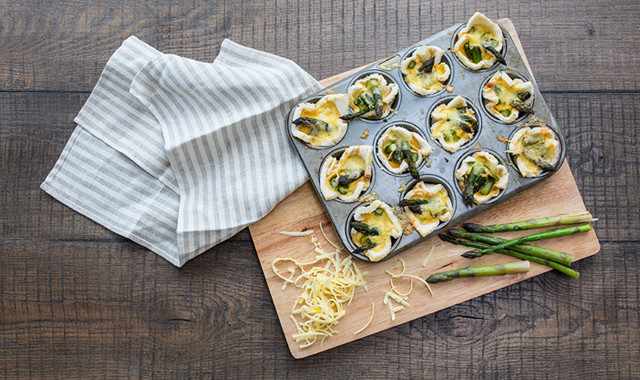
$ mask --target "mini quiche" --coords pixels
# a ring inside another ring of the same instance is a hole
[[[339,160],[332,156],[328,157],[324,162],[320,170],[321,188],[321,192],[326,200],[330,200],[338,198],[346,202],[351,202],[356,201],[362,192],[368,189],[371,180],[372,162],[372,156],[373,148],[370,146],[351,146],[345,150]]]
[[[388,170],[396,174],[402,174],[408,170],[414,178],[418,179],[419,176],[417,167],[423,162],[424,158],[431,154],[433,149],[427,141],[421,137],[418,133],[412,132],[402,127],[394,126],[385,131],[378,141],[376,155]]]
[[[404,208],[404,210],[412,224],[423,238],[435,230],[441,222],[445,222],[451,219],[452,213],[452,204],[448,193],[445,187],[440,184],[427,184],[420,181],[405,195],[404,199],[400,201],[399,206]]]
[[[366,76],[358,80],[348,88],[348,96],[349,104],[355,112],[341,117],[345,121],[360,116],[371,119],[381,119],[387,116],[391,111],[391,107],[398,93],[398,86],[394,83],[388,83],[384,76],[375,73]]]
[[[446,82],[450,76],[450,68],[445,62],[441,62],[444,51],[436,46],[431,46],[423,45],[414,51],[412,55],[401,62],[401,71],[405,81],[410,89],[420,95],[430,95],[436,93],[444,88]]]
[[[507,152],[514,156],[517,168],[523,177],[535,177],[546,171],[554,171],[559,159],[561,151],[560,144],[554,132],[545,125],[541,125],[533,127],[524,127],[517,131],[509,143]]]
[[[375,200],[369,206],[361,206],[356,209],[353,219],[350,224],[350,235],[353,242],[358,248],[353,253],[362,253],[373,262],[378,261],[386,257],[389,253],[393,244],[392,239],[398,239],[402,234],[402,226],[389,205],[379,200]]]
[[[506,72],[498,71],[492,77],[483,87],[482,94],[484,105],[488,112],[503,122],[508,123],[514,122],[520,115],[520,113],[533,114],[534,112],[531,106],[533,91],[533,84],[529,81],[525,82],[521,79],[517,78],[511,78]]]
[[[496,61],[506,64],[500,52],[503,46],[503,39],[502,32],[499,26],[477,11],[469,20],[466,26],[458,32],[456,41],[453,51],[460,61],[471,70],[477,70],[493,66]]]
[[[343,137],[347,129],[347,122],[339,117],[349,113],[347,94],[331,94],[323,97],[315,103],[301,103],[295,109],[293,115],[291,128],[293,136],[313,146],[325,147],[337,144]]]
[[[507,186],[508,180],[508,173],[506,168],[490,153],[482,151],[478,151],[465,158],[456,172],[456,178],[463,193],[463,197],[466,203],[470,205],[477,204],[482,204],[495,197]]]
[[[444,149],[450,152],[455,152],[462,146],[473,138],[477,132],[478,128],[478,122],[474,110],[469,106],[464,98],[460,96],[457,96],[448,103],[438,105],[431,114],[431,138],[438,141]]]

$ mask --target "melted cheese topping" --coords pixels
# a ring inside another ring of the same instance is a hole
[[[352,202],[356,200],[362,192],[366,190],[369,186],[371,178],[372,154],[373,150],[371,146],[353,146],[346,149],[339,160],[334,157],[329,157],[322,166],[320,175],[321,181],[321,191],[326,200],[338,198],[346,202]],[[365,173],[356,180],[344,186],[338,185],[338,178],[342,176],[347,176],[361,171]]]
[[[464,179],[472,172],[474,165],[481,165],[485,167],[499,179],[494,182],[490,190],[487,194],[481,194],[479,191],[474,194],[474,202],[477,204],[481,204],[486,202],[499,194],[501,190],[505,189],[508,183],[508,171],[491,153],[480,151],[472,154],[464,159],[460,167],[456,172],[456,178],[461,189],[464,191],[465,185]]]
[[[401,64],[401,69],[406,83],[413,91],[421,95],[430,95],[442,90],[445,82],[449,79],[450,73],[450,69],[448,65],[440,60],[445,51],[437,47],[422,45],[409,57],[404,60]],[[427,72],[422,72],[419,70],[423,63],[432,58],[434,58],[433,67],[431,71]]]
[[[351,302],[357,288],[366,286],[364,275],[350,256],[343,258],[339,249],[332,253],[323,251],[317,241],[312,238],[312,242],[316,245],[316,259],[307,263],[301,263],[291,258],[277,258],[272,263],[272,271],[287,284],[292,284],[302,289],[302,293],[296,298],[290,317],[295,324],[296,332],[292,337],[303,348],[310,346],[317,342],[319,337],[321,342],[337,333],[333,328],[345,314],[345,305]],[[287,278],[280,274],[278,267],[283,262],[294,264],[287,269],[291,276]],[[301,274],[293,281],[293,276],[298,270]]]
[[[524,127],[514,134],[513,139],[508,148],[508,152],[515,156],[516,164],[520,173],[525,177],[534,177],[544,173],[542,169],[530,160],[523,154],[525,149],[528,149],[527,156],[541,160],[555,166],[559,159],[560,155],[560,143],[551,129],[547,127],[536,127],[534,128]]]
[[[456,42],[453,51],[462,63],[469,68],[473,70],[477,70],[491,67],[496,61],[496,57],[481,44],[484,43],[490,43],[499,53],[502,49],[503,42],[502,32],[499,26],[477,11],[469,20],[464,28],[458,33]],[[472,57],[469,56],[465,48],[465,44],[469,48],[477,47],[480,52],[480,61],[474,62]]]
[[[447,104],[442,104],[436,107],[432,113],[431,138],[438,141],[444,149],[450,152],[455,152],[463,145],[474,137],[475,133],[474,128],[471,128],[471,132],[467,132],[460,127],[460,123],[464,123],[469,126],[469,121],[464,121],[462,117],[469,118],[478,121],[472,108],[468,106],[464,98],[457,96]]]
[[[354,220],[364,223],[370,226],[377,227],[379,232],[377,235],[366,235],[352,228],[350,232],[353,243],[357,246],[362,246],[369,242],[376,243],[376,246],[365,251],[364,254],[373,262],[378,261],[387,256],[390,251],[392,243],[392,239],[398,239],[402,234],[402,227],[393,212],[390,206],[380,200],[376,200],[368,206],[362,206],[358,208],[354,214]]]
[[[429,143],[418,134],[401,127],[394,126],[390,128],[382,135],[378,141],[376,154],[383,164],[392,172],[396,174],[401,174],[409,170],[409,166],[405,159],[400,162],[392,159],[394,152],[399,147],[402,142],[407,142],[411,151],[414,156],[414,160],[416,167],[422,163],[425,157],[429,156],[433,150]]]
[[[393,103],[398,92],[398,86],[394,83],[388,83],[385,77],[379,74],[371,74],[358,80],[348,88],[348,96],[349,106],[356,112],[360,110],[360,107],[353,102],[364,93],[372,94],[370,92],[366,87],[367,82],[372,79],[378,81],[382,99],[382,116],[379,118],[376,115],[374,110],[368,112],[362,115],[362,117],[372,119],[380,119],[388,116],[391,111],[391,106]]]
[[[419,206],[421,214],[414,213],[409,207],[404,207],[404,209],[414,227],[423,238],[435,230],[440,223],[451,219],[452,211],[452,204],[446,188],[440,184],[426,184],[420,180],[407,194],[403,199],[426,200],[429,202]]]
[[[520,101],[519,95],[526,93],[531,95],[524,103],[528,105],[531,103],[533,96],[533,87],[530,81],[525,82],[518,78],[512,79],[506,72],[498,71],[487,83],[483,89],[483,97],[486,109],[492,115],[504,122],[509,123],[514,121],[519,117],[520,113],[518,109],[511,105],[512,101]]]
[[[314,146],[330,146],[339,142],[347,131],[347,122],[339,118],[348,113],[348,102],[346,94],[332,94],[325,96],[315,103],[302,103],[295,109],[292,120],[296,120],[300,117],[305,117],[320,120],[325,122],[329,125],[326,129],[312,128],[307,126],[291,124],[292,134],[297,138]]]

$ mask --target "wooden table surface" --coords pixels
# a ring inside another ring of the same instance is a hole
[[[636,2],[513,1],[507,9],[494,9],[503,2],[431,1],[182,1],[84,0],[30,1],[0,0],[0,378],[53,377],[172,377],[293,378],[341,376],[345,378],[640,378],[640,255],[640,179],[640,61],[635,33],[640,27],[640,4]],[[577,280],[551,272],[357,341],[302,360],[294,360],[288,350],[247,229],[178,269],[153,253],[74,212],[39,189],[74,128],[73,119],[86,100],[109,56],[129,35],[135,35],[161,51],[212,62],[224,38],[292,59],[318,79],[379,59],[451,25],[466,20],[476,9],[495,19],[507,17],[513,20],[540,88],[567,139],[569,162],[588,210],[601,219],[595,227],[603,249],[599,254],[574,264],[583,275]]]

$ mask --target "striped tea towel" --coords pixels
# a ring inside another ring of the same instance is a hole
[[[40,187],[60,201],[111,230],[144,246],[179,266],[264,216],[281,200],[307,180],[306,173],[289,143],[284,125],[287,112],[299,99],[319,90],[321,86],[306,72],[289,60],[242,46],[227,40],[222,43],[219,55],[212,64],[160,53],[135,37],[129,37],[110,59],[96,86],[76,118],[77,126],[54,168]]]

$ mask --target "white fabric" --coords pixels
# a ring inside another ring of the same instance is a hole
[[[298,100],[319,90],[321,86],[306,72],[289,60],[242,46],[225,39],[218,56],[212,64],[160,53],[134,37],[130,37],[111,57],[86,103],[75,120],[78,125],[58,161],[40,188],[65,204],[119,234],[133,240],[157,253],[175,265],[179,266],[264,216],[281,200],[307,180],[307,175],[288,140],[285,123],[286,114]]]

